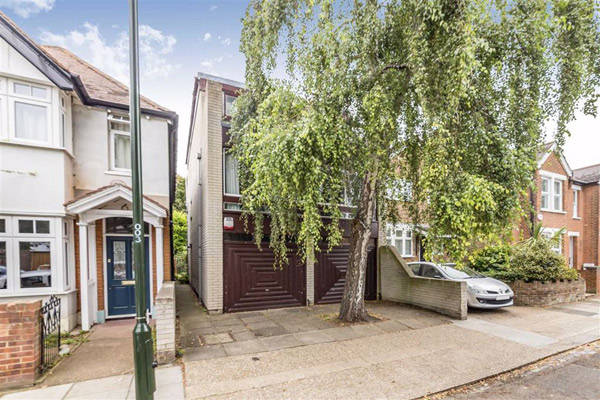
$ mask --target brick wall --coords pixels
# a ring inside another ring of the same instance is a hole
[[[595,266],[593,267],[586,267],[582,269],[581,274],[586,284],[586,292],[594,294],[600,294],[600,267]]]
[[[16,303],[0,303],[0,390],[17,387],[32,386],[36,377],[39,368],[41,352],[40,337],[40,316],[41,300],[28,302]]]
[[[585,300],[585,281],[582,279],[575,281],[542,282],[538,281],[529,283],[521,281],[517,281],[509,284],[515,293],[514,304],[520,306],[550,306],[556,304]]]
[[[599,227],[600,219],[600,185],[596,184],[583,186],[583,202],[584,206],[583,215],[583,238],[582,242],[583,248],[583,263],[588,263],[596,266],[600,266],[600,251],[599,253],[600,243]]]
[[[381,295],[382,299],[414,305],[441,313],[459,319],[467,319],[467,290],[466,283],[454,281],[420,277],[414,275],[406,263],[395,248],[390,246],[381,246],[379,250],[378,258],[380,275]]]
[[[164,281],[170,281],[174,279],[171,275],[171,252],[170,229],[168,224],[166,224],[163,229],[163,260],[164,272],[163,270]]]
[[[175,301],[175,282],[165,282],[156,297],[156,318],[155,322],[156,338],[157,359],[159,363],[163,364],[168,363],[174,360],[176,348],[175,339],[176,322]]]

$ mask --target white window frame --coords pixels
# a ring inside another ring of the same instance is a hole
[[[226,153],[231,150],[228,148],[223,148],[222,157],[222,179],[223,195],[229,196],[232,197],[241,197],[241,193],[241,188],[239,184],[239,161],[237,164],[237,169],[236,173],[238,180],[238,189],[240,193],[236,194],[228,193],[226,190]]]
[[[552,244],[551,242],[551,250],[558,254],[562,254],[563,235],[562,234],[559,238],[558,243],[553,242]],[[544,238],[549,239],[560,229],[552,228],[546,228],[544,227],[541,232],[541,234]]]
[[[41,291],[55,292],[60,288],[57,281],[58,272],[57,271],[57,254],[55,242],[55,238],[47,237],[43,237],[39,236],[24,236],[14,237],[12,243],[13,241],[13,272],[18,272],[13,274],[13,293],[37,293]],[[50,286],[45,286],[33,288],[21,288],[21,271],[19,249],[19,244],[22,242],[45,242],[49,243],[50,249],[50,263],[51,267],[50,282],[51,282]]]
[[[51,103],[51,98],[52,88],[48,86],[30,82],[11,79],[9,83],[9,89],[8,91],[10,96],[15,98],[28,99],[41,102]],[[32,89],[35,88],[44,89],[47,95],[43,98],[31,95],[18,94],[15,90],[15,85],[17,84],[28,86]]]
[[[8,98],[9,110],[8,117],[9,133],[11,141],[18,142],[18,143],[50,145],[53,142],[50,134],[52,126],[52,109],[50,104],[24,97],[17,98],[12,96]],[[42,107],[46,109],[46,131],[45,140],[37,140],[18,137],[16,130],[16,103],[19,103],[32,105]]]
[[[224,102],[223,105],[224,110],[223,111],[223,115],[226,117],[231,117],[231,108],[229,111],[227,108],[227,101],[228,97],[232,98],[234,99],[232,104],[232,107],[234,107],[233,103],[237,100],[237,96],[230,95],[226,93],[222,93],[224,94],[223,101]]]
[[[579,210],[578,211],[579,205],[579,197],[581,189],[579,186],[574,185],[572,186],[573,196],[573,218],[576,219],[580,219]]]
[[[13,265],[12,258],[13,260],[12,253],[12,240],[10,237],[2,236],[0,238],[0,242],[4,242],[6,246],[6,267],[7,271],[6,272],[7,276],[6,285],[5,289],[0,289],[0,295],[14,293],[14,285],[13,268],[10,266]]]
[[[40,241],[40,238],[50,238],[54,237],[54,231],[53,220],[49,218],[43,218],[20,216],[16,216],[12,218],[13,232],[13,237],[32,237],[37,238],[36,240]],[[27,220],[33,222],[33,233],[19,233],[19,220]],[[36,233],[36,221],[43,221],[48,222],[49,226],[49,233]]]
[[[386,240],[389,245],[395,247],[397,250],[396,242],[400,241],[402,245],[401,247],[402,251],[400,252],[401,256],[406,258],[410,258],[414,257],[414,233],[410,226],[406,224],[391,224],[387,223],[386,226]],[[406,253],[406,242],[410,242],[410,253]],[[398,230],[402,231],[401,237],[396,234]]]
[[[130,121],[126,117],[120,116],[109,115],[108,119],[109,143],[109,152],[110,150],[109,159],[109,167],[110,171],[114,171],[127,173],[131,173],[131,169],[125,168],[116,167],[115,162],[115,135],[129,136],[130,142],[130,150],[131,148],[131,132],[123,131],[111,128],[111,122],[121,123],[125,124],[130,125]]]
[[[564,210],[564,195],[567,176],[545,171],[540,171],[541,181],[546,180],[548,181],[548,191],[544,192],[542,189],[543,187],[541,183],[540,184],[541,199],[540,200],[540,211],[562,213],[566,213]],[[555,183],[560,183],[560,193],[555,193]],[[555,208],[555,199],[560,198],[560,209]],[[542,206],[544,196],[547,200],[546,207]]]

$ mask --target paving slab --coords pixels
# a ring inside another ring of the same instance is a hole
[[[257,329],[252,329],[251,332],[253,332],[256,337],[267,337],[274,336],[283,335],[288,333],[284,327],[280,326],[275,326],[273,327],[268,327]]]
[[[184,350],[184,356],[183,354],[184,361],[195,361],[214,358],[224,357],[227,355],[222,345],[214,345],[198,347],[189,348]]]
[[[254,333],[250,331],[242,331],[238,332],[232,332],[232,335],[236,342],[237,341],[243,341],[256,339],[256,337]]]
[[[241,355],[259,352],[266,351],[267,349],[260,340],[254,339],[256,340],[251,340],[239,342],[233,342],[224,344],[223,347],[225,351],[228,356]]]
[[[381,329],[388,333],[404,331],[405,330],[410,330],[411,328],[406,325],[401,323],[401,322],[393,320],[387,320],[389,321],[385,321],[377,323],[376,326]]]
[[[8,394],[1,397],[1,399],[12,400],[58,400],[63,399],[70,389],[71,389],[74,384],[70,383],[68,384],[58,385],[45,388],[35,389],[19,392]]]
[[[361,324],[359,325],[354,325],[350,327],[353,330],[362,337],[371,336],[382,334],[386,331],[380,328],[373,324]]]
[[[348,326],[343,327],[331,328],[323,330],[323,332],[332,337],[337,341],[341,341],[359,338],[362,336],[357,332]]]
[[[204,335],[202,336],[203,342],[207,345],[221,344],[231,342],[234,340],[228,333],[222,333],[218,334],[212,334]]]
[[[282,335],[264,338],[259,339],[265,347],[266,347],[268,351],[277,350],[285,348],[289,348],[303,345],[303,343],[291,334],[286,335]]]
[[[311,332],[299,332],[292,335],[301,342],[308,345],[331,342],[335,340],[333,337],[322,331],[315,331]]]

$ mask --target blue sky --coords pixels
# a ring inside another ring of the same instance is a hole
[[[194,76],[200,71],[240,81],[244,79],[244,56],[238,51],[242,25],[241,20],[244,15],[248,2],[240,0],[139,0],[140,16],[141,64],[141,89],[143,94],[162,105],[176,111],[180,116],[178,171],[185,175],[185,155]],[[65,47],[105,72],[128,84],[128,45],[126,36],[128,25],[128,0],[0,0],[0,9],[8,15],[39,43],[59,45]],[[565,155],[572,168],[600,163],[600,120],[578,115],[577,120],[570,125],[573,134],[566,142]]]

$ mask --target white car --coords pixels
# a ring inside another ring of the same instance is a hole
[[[514,293],[510,287],[504,283],[498,280],[484,276],[466,267],[462,271],[452,267],[456,264],[437,264],[429,262],[412,262],[408,264],[415,275],[424,277],[440,279],[445,279],[457,281],[463,281],[467,283],[467,302],[469,307],[478,308],[497,308],[511,306],[513,305]]]

